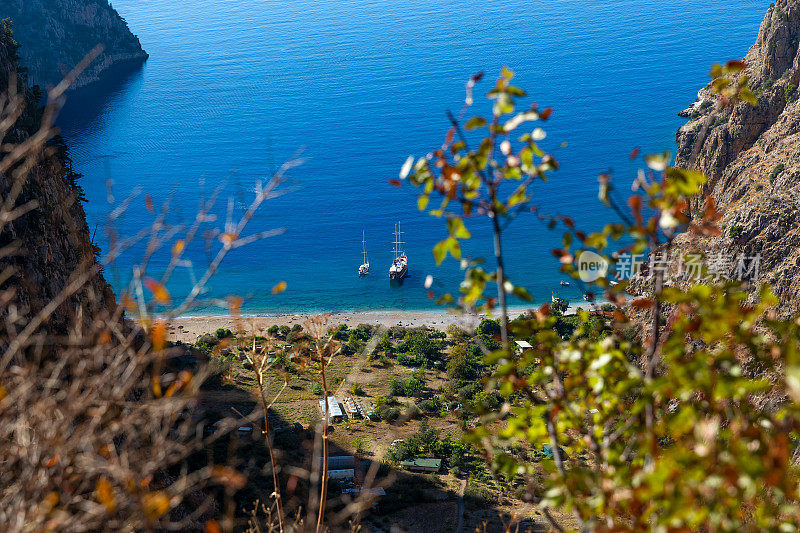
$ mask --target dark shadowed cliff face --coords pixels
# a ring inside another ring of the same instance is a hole
[[[721,236],[702,240],[685,233],[678,238],[679,249],[685,253],[696,251],[714,254],[761,256],[759,281],[771,284],[784,303],[784,311],[800,311],[800,105],[797,88],[800,77],[800,56],[797,51],[800,38],[800,0],[779,0],[769,8],[761,25],[756,42],[745,58],[752,87],[758,99],[758,107],[740,103],[730,112],[723,112],[711,118],[712,127],[705,137],[695,165],[706,173],[709,179],[707,190],[724,213]],[[698,101],[688,110],[695,118],[682,127],[677,134],[678,150],[676,166],[688,166],[691,153],[705,119],[703,100],[711,97],[701,89]]]
[[[127,24],[106,0],[1,0],[0,5],[0,19],[8,17],[14,21],[16,41],[21,45],[20,53],[23,63],[28,69],[32,83],[45,87],[57,84],[67,72],[77,65],[86,54],[100,43],[105,50],[76,81],[75,88],[97,81],[102,72],[115,65],[144,61],[147,55],[142,49],[137,37],[130,32]]]
[[[89,230],[80,201],[82,192],[76,180],[79,176],[72,172],[65,144],[57,138],[47,143],[45,150],[33,150],[4,173],[0,167],[0,201],[4,204],[10,201],[10,209],[1,209],[0,222],[0,345],[5,345],[10,328],[18,331],[26,326],[30,318],[59,296],[65,288],[81,274],[96,268]],[[17,73],[17,91],[26,98],[20,117],[1,139],[4,146],[21,145],[29,141],[39,128],[43,110],[38,105],[37,90],[27,85],[24,74],[18,71],[16,45],[9,27],[0,22],[0,87],[8,87],[11,73]],[[87,276],[87,282],[63,300],[55,309],[45,326],[48,331],[64,331],[78,319],[82,321],[91,320],[100,310],[114,308],[114,297],[101,274]],[[9,160],[4,151],[1,167]],[[10,216],[16,209],[25,214]]]

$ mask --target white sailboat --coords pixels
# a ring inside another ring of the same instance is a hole
[[[369,275],[369,263],[367,255],[365,240],[364,236],[364,232],[362,229],[362,241],[363,263],[359,267],[358,271],[360,276]]]
[[[408,272],[408,261],[402,246],[405,243],[400,240],[402,233],[400,230],[400,226],[399,222],[395,224],[395,229],[394,233],[395,237],[393,253],[394,253],[394,259],[389,270],[389,278],[398,280],[404,278]]]

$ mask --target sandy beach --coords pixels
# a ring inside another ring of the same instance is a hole
[[[370,324],[388,327],[397,326],[411,327],[428,326],[443,330],[453,324],[469,331],[473,330],[486,315],[482,314],[478,315],[457,314],[444,310],[422,311],[398,311],[341,312],[326,313],[328,325],[346,324],[352,328],[360,324]],[[231,316],[212,316],[184,317],[172,319],[168,325],[168,336],[170,340],[191,343],[203,334],[215,332],[218,328],[237,329],[237,325]],[[263,333],[272,325],[285,325],[304,324],[318,314],[289,313],[285,314],[244,315],[240,321],[240,326],[248,332]],[[527,308],[514,308],[509,310],[509,316],[513,318],[524,312]],[[571,304],[566,314],[574,313],[579,305]]]
[[[459,315],[445,311],[381,311],[377,312],[342,312],[325,314],[330,325],[347,324],[352,327],[362,324],[381,325],[387,327],[395,326],[416,327],[425,325],[443,330],[453,323],[467,330],[473,329],[485,315]],[[214,332],[219,328],[236,329],[236,322],[229,316],[204,316],[200,317],[183,317],[170,320],[168,329],[170,340],[178,340],[189,343],[194,342],[201,335]],[[240,322],[248,332],[264,332],[272,325],[285,325],[304,324],[312,317],[319,314],[283,314],[243,316]]]

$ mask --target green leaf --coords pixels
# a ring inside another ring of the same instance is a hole
[[[456,238],[467,239],[471,238],[471,234],[466,228],[464,224],[462,219],[454,216],[455,217],[451,217],[447,220],[448,230],[452,238]]]
[[[423,211],[425,210],[429,202],[429,196],[427,195],[419,195],[418,198],[417,202],[418,210]]]
[[[507,205],[508,208],[511,208],[528,200],[526,193],[526,187],[520,186],[512,195],[508,200]]]
[[[447,255],[448,245],[448,241],[444,240],[436,244],[433,248],[433,254],[435,261],[436,265],[439,266]]]
[[[519,298],[529,302],[533,302],[533,299],[529,292],[523,287],[519,286],[515,286],[512,293]]]
[[[482,117],[477,116],[468,120],[464,126],[465,130],[474,130],[485,126],[487,123],[486,119]]]
[[[744,101],[754,106],[758,105],[758,101],[752,92],[749,88],[743,88],[740,92],[740,98]]]

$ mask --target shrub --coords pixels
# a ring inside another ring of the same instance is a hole
[[[389,382],[389,393],[394,396],[405,396],[405,384],[403,380],[394,379]]]
[[[321,395],[323,393],[323,389],[321,384],[317,382],[315,382],[310,385],[310,390],[313,394],[317,395]]]
[[[331,337],[336,340],[343,341],[348,341],[350,336],[347,324],[341,324],[332,331]]]
[[[199,338],[194,344],[195,349],[207,355],[210,354],[217,345],[219,343],[219,339],[214,335],[206,334]]]
[[[487,319],[483,319],[478,326],[476,330],[476,334],[481,337],[487,339],[492,339],[499,338],[501,333],[500,324],[495,320]]]
[[[388,422],[392,422],[398,419],[400,415],[400,409],[396,407],[391,407],[387,405],[383,405],[375,411],[376,415],[381,419]]]
[[[216,330],[215,335],[218,339],[222,339],[227,338],[233,336],[232,330],[223,328],[220,328]]]
[[[728,233],[730,238],[734,239],[738,239],[742,235],[743,231],[743,227],[739,225],[735,225],[730,227]]]
[[[474,483],[470,483],[464,490],[464,498],[470,503],[475,506],[482,507],[488,504],[495,503],[497,500],[497,495],[486,487],[481,485],[478,485]]]
[[[420,416],[421,412],[419,408],[413,403],[409,403],[405,410],[405,415],[410,419],[414,419]]]
[[[414,367],[420,367],[426,362],[424,358],[420,355],[402,353],[397,356],[397,362],[405,366]]]
[[[358,383],[354,383],[351,388],[351,394],[360,396],[364,394],[364,390],[362,385]]]
[[[424,400],[418,403],[418,407],[423,411],[431,413],[438,412],[442,409],[442,405],[441,401],[438,396],[437,396],[430,399]]]
[[[447,376],[454,381],[467,381],[475,379],[478,374],[479,363],[472,345],[468,344],[458,344],[452,350],[449,356],[446,367]]]
[[[414,396],[419,396],[423,392],[425,385],[425,381],[417,377],[413,377],[405,382],[405,396],[411,397]]]
[[[398,351],[408,356],[412,360],[419,363],[411,366],[421,366],[423,362],[428,361],[432,362],[439,359],[441,353],[442,345],[440,341],[430,338],[426,331],[415,330],[408,333],[405,338],[398,347]]]
[[[769,179],[770,183],[774,183],[775,180],[778,176],[785,168],[784,164],[782,163],[778,163],[773,169],[769,176]]]

